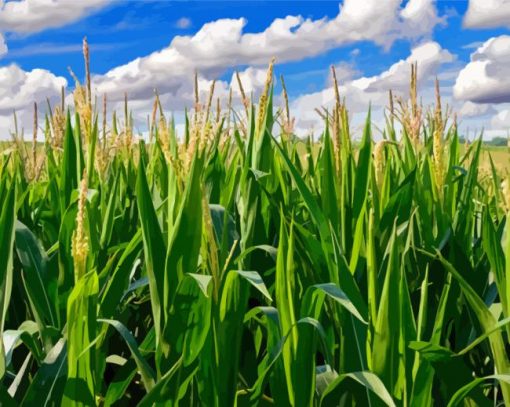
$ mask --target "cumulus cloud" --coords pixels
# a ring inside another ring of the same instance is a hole
[[[388,70],[377,76],[365,79],[361,83],[365,84],[367,92],[378,92],[382,91],[386,92],[390,89],[398,91],[403,91],[408,89],[411,70],[411,65],[414,61],[418,63],[417,79],[419,83],[433,74],[437,72],[437,68],[443,63],[453,62],[454,56],[448,51],[444,49],[436,42],[427,42],[412,49],[411,53],[407,58],[392,65]]]
[[[113,107],[123,101],[124,93],[128,93],[131,107],[139,110],[141,119],[145,120],[145,113],[150,112],[155,88],[159,92],[162,103],[168,109],[180,109],[193,103],[193,74],[196,69],[200,73],[199,86],[204,93],[208,90],[212,79],[220,77],[232,68],[249,66],[241,74],[246,91],[257,94],[265,80],[265,69],[258,69],[275,56],[278,63],[300,60],[318,55],[335,48],[361,41],[370,41],[387,48],[397,39],[416,41],[429,37],[434,26],[442,22],[443,18],[439,17],[433,0],[388,0],[384,2],[377,0],[344,0],[336,17],[313,20],[299,16],[291,16],[275,19],[264,31],[249,33],[244,31],[247,22],[244,18],[236,19],[222,19],[205,24],[194,35],[174,37],[168,47],[115,68],[101,75],[93,75],[93,88],[98,95],[106,94]],[[55,0],[26,0],[4,3],[0,0],[0,32],[11,31],[29,33],[69,23],[109,3],[109,0],[80,0],[72,2]],[[354,95],[359,88],[359,104],[365,107],[369,99],[374,100],[380,89],[384,88],[387,77],[368,83],[373,89],[365,89],[362,83],[351,83]],[[46,81],[31,82],[33,96],[39,92],[47,94],[52,92],[51,84],[60,83],[46,75]],[[4,97],[5,110],[17,108],[22,101],[26,104],[30,97],[26,95],[9,101]],[[216,86],[216,95],[228,95],[229,82],[219,81]],[[23,73],[31,78],[35,75],[33,71]],[[8,93],[17,95],[11,88]]]
[[[12,1],[4,2],[0,0],[0,29],[4,32],[31,33],[37,32],[46,29],[60,27],[77,20],[82,17],[104,6],[113,0],[77,0],[73,1],[59,0],[30,0]]]
[[[15,109],[21,109],[26,107],[27,103],[36,102],[41,102],[56,95],[60,95],[62,86],[67,86],[67,82],[65,78],[56,76],[47,70],[41,69],[34,69],[30,71],[25,71],[15,64],[0,68],[0,113],[10,113]]]
[[[57,76],[46,70],[40,69],[36,69],[29,71],[25,71],[15,64],[3,67],[0,67],[0,139],[5,139],[13,125],[12,118],[13,111],[16,111],[20,123],[26,123],[31,126],[30,118],[32,113],[30,109],[34,101],[36,102],[43,107],[47,98],[53,103],[60,98],[61,88],[67,86],[67,82],[65,78]]]
[[[181,85],[197,68],[205,78],[218,77],[229,67],[248,65],[264,65],[275,55],[279,63],[299,60],[320,54],[330,49],[358,41],[368,40],[387,47],[397,38],[415,39],[428,35],[434,26],[441,21],[432,0],[410,0],[403,8],[400,0],[390,0],[383,2],[376,0],[369,0],[362,2],[355,0],[346,0],[334,19],[306,19],[300,16],[290,16],[276,19],[263,31],[255,33],[244,33],[245,19],[222,19],[206,24],[193,36],[176,36],[168,47],[144,57],[139,58],[94,78],[94,85],[99,93],[107,93],[112,99],[121,100],[125,91],[135,98],[144,98],[153,94],[153,89],[157,88],[161,93],[179,94]]]
[[[481,117],[494,114],[498,111],[490,104],[478,104],[468,101],[461,106],[458,113],[461,118],[474,118]]]
[[[421,87],[437,73],[440,66],[454,61],[456,57],[435,42],[429,41],[412,48],[408,57],[395,63],[382,73],[369,77],[356,77],[359,73],[353,67],[346,64],[338,64],[337,76],[341,84],[339,88],[340,94],[346,97],[350,113],[366,112],[368,105],[372,104],[374,112],[387,104],[389,89],[401,94],[407,93],[409,88],[410,66],[412,62],[418,62],[418,82]],[[314,109],[322,106],[329,107],[334,103],[334,90],[330,82],[325,89],[321,91],[302,95],[291,101],[291,108],[297,119],[297,130],[299,134],[304,134],[311,128],[323,126],[320,119]],[[181,110],[183,105],[191,106],[194,99],[192,76],[189,72],[180,78],[176,83],[175,91],[169,90],[160,94],[160,99],[165,108],[172,110]],[[240,76],[245,92],[257,98],[264,86],[266,77],[266,68],[249,67],[240,72]],[[142,92],[136,97],[130,97],[130,105],[139,115],[138,120],[144,121],[152,108],[153,89],[146,94]],[[229,87],[233,87],[235,100],[240,101],[237,80],[233,74],[230,81],[216,81],[215,95],[225,99],[228,95]],[[203,101],[210,90],[211,80],[200,76],[198,86]],[[123,106],[119,100],[114,102],[119,109]]]
[[[464,26],[470,28],[510,27],[510,0],[469,0],[469,4],[468,9],[464,17]]]
[[[32,103],[36,102],[43,107],[47,98],[51,103],[60,97],[61,88],[68,86],[65,78],[57,76],[47,70],[37,69],[26,71],[14,64],[12,65],[0,67],[0,139],[5,139],[9,134],[13,124],[12,114],[15,110],[21,128],[25,124],[31,127]],[[3,34],[7,32],[26,34],[34,33],[50,28],[61,27],[95,11],[111,2],[111,0],[34,0],[4,1],[0,0],[0,58],[8,51]]]
[[[510,77],[508,74],[508,67],[510,64],[510,36],[506,35],[502,35],[488,40],[473,53],[471,55],[471,60],[460,72],[456,80],[454,87],[454,96],[459,99],[465,100],[469,100],[476,103],[501,103],[510,102]]]
[[[510,128],[510,109],[505,109],[500,111],[492,117],[491,122],[491,126],[493,129],[500,130],[504,129],[507,130]]]
[[[29,0],[7,1],[0,0],[0,59],[8,50],[3,34],[7,32],[12,32],[24,34],[28,34],[38,32],[45,29],[61,27],[95,11],[105,6],[113,0]]]
[[[244,89],[248,97],[251,93],[256,97],[263,88],[265,84],[267,73],[267,69],[258,69],[253,67],[249,67],[242,71],[238,73]],[[236,77],[233,74],[229,85],[238,93],[238,82]]]
[[[418,62],[418,84],[422,85],[436,74],[440,65],[452,62],[455,57],[449,52],[441,47],[438,43],[430,41],[413,48],[409,56],[404,60],[400,60],[378,75],[357,78],[340,84],[339,89],[340,95],[346,97],[349,111],[353,113],[365,112],[371,103],[375,111],[385,106],[388,100],[388,93],[390,89],[402,94],[409,90],[410,65],[414,62]],[[330,86],[321,91],[302,95],[292,102],[292,107],[298,121],[297,126],[303,130],[317,125],[321,121],[314,109],[321,106],[328,108],[334,104],[334,87]]]

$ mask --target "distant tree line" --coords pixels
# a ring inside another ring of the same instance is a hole
[[[506,137],[492,137],[494,138],[482,140],[485,145],[498,147],[507,146],[509,145],[508,138]],[[465,143],[465,138],[466,137],[462,136],[458,139],[461,143]],[[471,139],[470,142],[472,141]]]

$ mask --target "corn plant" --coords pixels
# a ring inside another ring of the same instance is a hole
[[[262,95],[256,104],[245,101],[245,109],[212,112],[213,89],[204,105],[197,97],[194,110],[186,114],[185,134],[179,136],[156,96],[148,139],[136,138],[127,98],[123,114],[109,116],[105,97],[102,111],[92,103],[90,82],[75,85],[75,112],[51,105],[44,126],[45,143],[26,144],[16,133],[13,145],[0,155],[0,346],[0,397],[4,405],[113,405],[302,406],[359,405],[363,406],[510,405],[510,363],[507,349],[510,330],[510,192],[500,188],[504,175],[493,164],[488,174],[480,171],[481,140],[465,147],[460,144],[457,125],[442,108],[439,91],[434,106],[427,111],[417,103],[416,66],[412,71],[410,101],[391,97],[384,137],[375,142],[369,112],[359,142],[354,142],[346,103],[337,95],[334,107],[320,111],[325,126],[319,140],[296,138],[288,106],[274,109],[272,63]]]

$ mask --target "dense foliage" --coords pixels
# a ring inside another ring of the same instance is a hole
[[[245,111],[211,113],[211,101],[197,105],[187,119],[185,134],[179,138],[156,100],[148,141],[134,138],[127,102],[123,121],[114,116],[109,126],[91,103],[90,88],[76,86],[74,116],[58,105],[46,119],[44,147],[17,142],[0,156],[0,311],[3,340],[0,364],[2,405],[211,405],[316,405],[405,406],[510,404],[510,365],[508,351],[510,312],[510,241],[507,222],[510,199],[500,189],[501,180],[495,168],[483,178],[479,173],[480,141],[461,149],[454,122],[450,124],[438,101],[428,114],[417,104],[415,76],[411,85],[411,101],[391,108],[383,141],[373,143],[369,113],[359,146],[353,147],[346,108],[338,96],[333,110],[323,112],[325,125],[320,141],[293,138],[291,115],[285,107],[274,114],[270,68],[266,88],[257,106],[245,102]]]

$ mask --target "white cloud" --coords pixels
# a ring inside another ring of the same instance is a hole
[[[428,81],[437,73],[440,66],[454,61],[455,57],[436,43],[429,41],[413,48],[409,56],[404,60],[398,61],[381,74],[370,77],[353,78],[358,72],[354,70],[352,66],[340,63],[337,67],[337,74],[340,84],[339,90],[342,97],[346,97],[350,113],[366,112],[370,103],[374,112],[386,105],[388,98],[387,91],[391,89],[398,93],[407,93],[409,85],[410,65],[413,61],[418,63],[418,81],[421,86]],[[329,107],[334,103],[334,90],[330,83],[323,91],[302,95],[290,102],[293,114],[298,118],[297,131],[302,134],[307,132],[311,127],[321,128],[322,124],[320,119],[314,109],[322,106]],[[183,105],[191,106],[194,98],[192,77],[189,73],[180,78],[175,91],[169,90],[159,95],[165,109],[176,110],[181,110]],[[246,94],[254,93],[255,101],[264,86],[266,77],[266,68],[247,67],[240,75]],[[136,97],[130,97],[130,105],[138,115],[139,122],[143,122],[152,109],[153,92],[148,91],[148,95],[142,92]],[[227,98],[229,85],[233,88],[235,98],[239,101],[239,93],[236,79],[233,74],[230,83],[223,81],[216,81],[215,96]],[[202,102],[204,101],[209,90],[211,81],[203,77],[199,77],[199,88]],[[116,107],[121,109],[122,102],[118,100]]]
[[[67,82],[65,78],[56,76],[47,70],[40,69],[36,69],[29,71],[25,71],[15,64],[4,67],[0,67],[0,113],[10,112],[14,109],[21,109],[34,102],[42,102],[49,98],[60,95],[62,85],[67,87]]]
[[[334,65],[335,73],[338,82],[341,83],[352,80],[354,77],[359,76],[360,72],[354,65],[356,64],[342,61]],[[329,80],[329,85],[333,85],[333,79],[331,74],[330,76],[331,68],[327,69],[327,73]]]
[[[505,109],[500,111],[492,117],[491,122],[491,127],[494,129],[501,130],[503,129],[508,130],[510,127],[510,109]]]
[[[10,32],[25,34],[35,33],[50,28],[55,28],[63,26],[79,19],[105,6],[114,0],[29,0],[7,1],[0,0],[0,58],[8,51],[3,34],[3,33]]]
[[[7,53],[8,49],[3,36],[0,32],[0,58],[1,58],[3,54]]]
[[[387,105],[389,88],[401,94],[409,91],[410,65],[413,61],[418,63],[418,84],[422,85],[433,77],[437,72],[440,65],[454,61],[454,56],[434,42],[427,42],[413,48],[410,55],[404,60],[399,61],[390,66],[387,70],[378,75],[367,77],[363,77],[340,83],[339,90],[340,95],[346,98],[348,110],[354,114],[367,111],[369,104],[375,112],[381,116],[383,107]],[[301,133],[305,133],[310,127],[321,128],[323,123],[314,109],[323,106],[327,108],[333,106],[335,96],[334,87],[330,86],[321,91],[302,95],[292,102],[292,109],[297,119],[297,126]]]
[[[31,131],[32,123],[32,103],[36,101],[43,110],[48,98],[51,103],[59,99],[62,86],[67,87],[67,79],[55,75],[48,70],[36,69],[26,71],[13,64],[8,66],[0,67],[0,139],[6,139],[13,127],[13,111],[15,111],[21,127]],[[29,34],[51,28],[61,27],[78,19],[108,4],[112,0],[36,0],[4,1],[0,0],[0,57],[7,52],[7,46],[4,39],[3,33],[10,32]]]
[[[448,51],[444,49],[436,42],[428,42],[412,49],[410,56],[392,65],[388,70],[377,76],[370,78],[366,78],[360,82],[367,85],[365,89],[369,92],[385,91],[386,92],[390,89],[397,91],[403,91],[408,89],[411,70],[411,65],[414,61],[418,63],[417,78],[419,84],[425,79],[436,73],[439,66],[444,63],[453,62],[454,56]]]
[[[471,55],[471,60],[460,72],[457,78],[454,88],[454,95],[457,99],[468,100],[477,103],[501,103],[510,102],[510,77],[508,74],[508,67],[510,64],[510,36],[506,35],[502,35],[488,40]]]
[[[265,69],[258,69],[275,55],[278,63],[295,61],[321,54],[331,49],[362,41],[370,41],[387,48],[398,38],[413,41],[429,37],[433,27],[444,20],[437,16],[434,0],[389,0],[385,1],[375,0],[345,0],[336,17],[332,19],[325,18],[314,20],[295,15],[276,19],[263,32],[245,33],[246,19],[222,19],[205,24],[193,36],[176,36],[168,47],[115,68],[102,75],[93,75],[93,87],[99,96],[106,93],[112,106],[120,105],[126,91],[129,95],[130,105],[138,114],[141,121],[145,121],[147,113],[151,112],[154,89],[158,89],[163,104],[166,109],[176,110],[193,104],[193,71],[198,70],[200,74],[199,84],[204,93],[208,90],[212,79],[219,77],[232,68],[250,66],[240,73],[247,92],[259,92],[265,80]],[[4,3],[0,0],[0,32],[12,31],[27,33],[67,24],[107,4],[108,0],[75,1],[41,0],[26,0]],[[9,94],[17,96],[9,101],[4,97],[5,111],[26,104],[38,94],[48,95],[60,88],[59,78],[46,71],[38,70],[26,72],[20,70],[20,76],[26,75],[29,79],[41,74],[40,81],[30,81],[32,95],[18,96],[15,90],[9,89]],[[368,92],[358,83],[350,83],[355,102],[366,108],[368,101],[376,98],[377,88]],[[216,86],[216,95],[227,96],[229,83],[220,80]],[[379,78],[380,82],[374,81],[369,84],[383,88],[385,78]],[[3,111],[0,92],[0,116]],[[20,82],[28,82],[27,77]]]
[[[430,33],[436,24],[442,23],[443,19],[438,17],[436,8],[432,0],[411,0],[401,9],[401,0],[388,0],[384,2],[373,0],[365,1],[351,0],[345,2],[338,16],[326,30],[334,37],[371,40],[381,45],[388,46],[397,38],[415,39]]]
[[[248,98],[252,93],[256,96],[258,96],[258,92],[262,90],[265,84],[267,73],[267,69],[259,69],[251,67],[247,67],[244,71],[238,73],[243,86],[245,93]],[[233,74],[231,79],[230,84],[237,94],[239,94],[237,78]]]
[[[468,9],[464,17],[464,26],[470,28],[484,28],[499,27],[501,26],[510,28],[510,0],[469,0],[469,4]]]
[[[205,24],[194,36],[176,36],[168,47],[144,57],[138,58],[93,79],[98,93],[108,93],[109,97],[118,100],[122,99],[125,91],[133,98],[143,98],[151,96],[155,87],[162,93],[178,94],[182,84],[196,68],[208,79],[219,76],[231,67],[242,65],[265,65],[274,55],[279,63],[298,60],[320,54],[330,49],[359,41],[368,40],[387,47],[397,38],[415,39],[428,35],[434,26],[441,21],[432,0],[410,0],[403,9],[400,0],[391,0],[384,2],[377,0],[369,0],[362,2],[355,0],[346,0],[335,18],[312,20],[297,16],[291,16],[275,19],[265,31],[254,33],[244,33],[245,19],[222,19]]]
[[[357,48],[353,49],[350,53],[350,56],[355,57],[359,56],[361,52],[359,48]]]
[[[113,0],[30,0],[12,1],[4,2],[0,0],[0,29],[4,32],[31,33],[37,32],[46,29],[60,27],[77,20],[82,17],[104,6]]]
[[[483,41],[475,41],[470,43],[469,43],[461,47],[463,49],[476,49],[483,45]]]
[[[497,113],[496,109],[490,104],[478,104],[468,101],[463,104],[458,113],[461,118],[475,118],[490,115]]]
[[[407,30],[409,31],[408,35],[415,38],[416,34],[421,35],[427,34],[431,32],[437,24],[445,24],[446,22],[445,17],[439,18],[433,1],[427,0],[416,0],[414,1],[410,0],[401,12],[401,16],[403,20],[401,30]]]
[[[8,135],[13,126],[12,114],[16,111],[21,127],[25,124],[27,128],[32,126],[31,122],[32,108],[33,102],[37,102],[41,106],[45,107],[47,98],[53,103],[60,98],[61,90],[62,86],[67,86],[67,82],[65,78],[56,76],[47,70],[40,69],[36,69],[29,71],[25,71],[15,64],[3,67],[0,67],[0,139],[5,139]]]
[[[191,27],[192,23],[191,19],[190,19],[186,17],[183,17],[178,20],[177,20],[176,24],[175,24],[177,28],[184,29]]]

